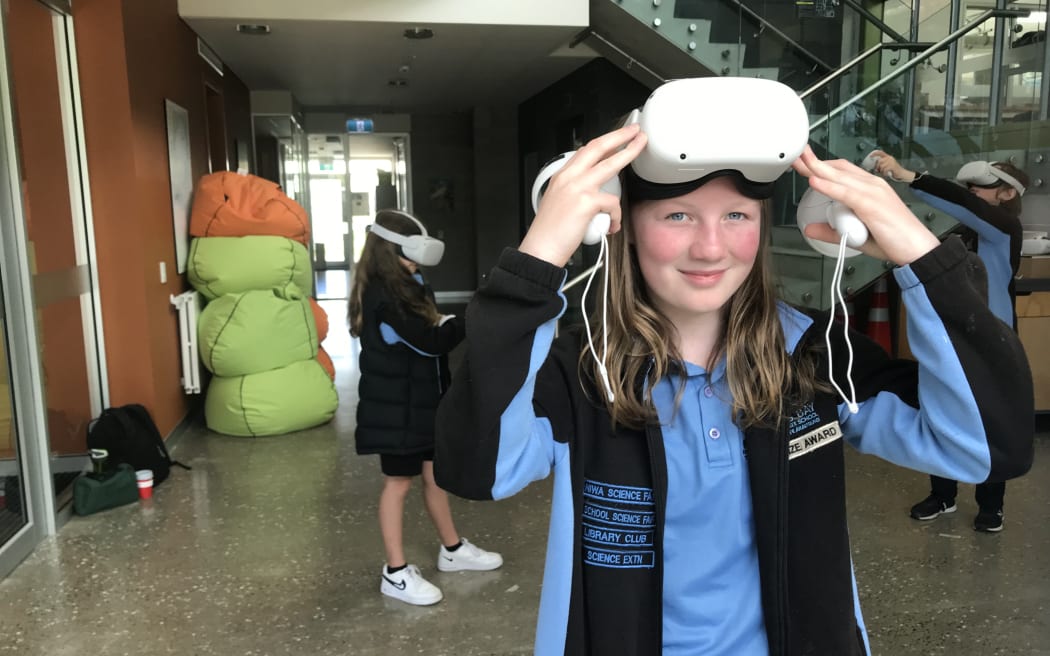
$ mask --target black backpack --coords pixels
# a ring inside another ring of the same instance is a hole
[[[107,470],[114,470],[121,463],[130,464],[135,470],[150,469],[153,473],[153,485],[157,486],[169,476],[171,465],[177,465],[185,469],[189,467],[171,459],[159,430],[145,407],[139,404],[129,404],[123,406],[106,409],[89,424],[87,431],[87,448],[92,449],[106,449],[109,455],[104,464]]]

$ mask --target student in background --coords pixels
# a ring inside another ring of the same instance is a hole
[[[409,213],[382,209],[371,226],[354,276],[349,303],[350,333],[361,341],[356,433],[356,449],[359,454],[378,454],[384,476],[378,515],[387,560],[381,573],[381,593],[411,604],[430,605],[442,600],[442,591],[423,577],[417,565],[407,563],[403,547],[403,517],[405,500],[415,477],[422,476],[424,503],[441,542],[436,561],[439,571],[492,570],[503,565],[500,554],[483,550],[460,537],[455,527],[446,493],[434,483],[433,469],[435,409],[449,382],[447,355],[465,337],[462,319],[439,313],[432,293],[419,271],[420,264],[435,266],[443,253],[443,243],[427,236],[423,224]]]
[[[1026,172],[1007,162],[974,161],[962,166],[954,181],[906,169],[892,156],[879,149],[870,154],[876,158],[875,171],[896,181],[907,183],[920,199],[952,217],[977,234],[976,252],[987,268],[989,305],[996,316],[1016,330],[1014,279],[1019,268],[1024,228],[1021,223],[1022,197],[1029,182]],[[1003,527],[1003,510],[1006,482],[1000,480],[980,483],[976,486],[975,495],[978,511],[973,524],[975,530],[983,532],[1000,532]],[[910,516],[917,520],[926,521],[956,510],[957,480],[931,475],[931,492],[926,498],[911,507]]]

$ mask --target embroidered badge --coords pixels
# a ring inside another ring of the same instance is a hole
[[[842,434],[838,421],[832,421],[790,441],[788,447],[789,460],[798,457],[827,445],[841,438]]]
[[[582,531],[584,562],[588,565],[610,568],[653,568],[655,564],[654,535],[655,521],[655,502],[650,488],[615,485],[587,479],[584,483],[584,494]]]
[[[789,423],[789,436],[793,437],[805,430],[817,424],[821,420],[818,414],[815,410],[813,402],[808,402],[800,407],[790,418]]]

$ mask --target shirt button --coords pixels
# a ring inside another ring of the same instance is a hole
[[[709,435],[711,439],[719,439],[720,435],[720,431],[716,428],[711,428],[709,431]]]
[[[708,398],[712,397],[714,393],[712,388],[709,385],[704,387],[703,392],[704,396]]]

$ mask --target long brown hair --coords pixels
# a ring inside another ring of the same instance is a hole
[[[992,165],[1018,180],[1026,190],[1030,185],[1030,180],[1028,175],[1021,169],[1008,162],[994,162]],[[1001,206],[1015,216],[1020,216],[1022,209],[1022,201],[1021,194],[1019,191],[1011,198],[1000,203]],[[1014,188],[1003,181],[1001,186],[1008,189]]]
[[[400,261],[401,247],[369,232],[366,237],[361,257],[355,267],[348,306],[348,316],[351,334],[356,337],[362,333],[364,320],[362,303],[364,293],[370,284],[382,284],[390,296],[396,300],[399,310],[406,315],[414,313],[435,324],[440,320],[440,314],[434,304],[425,293],[424,289]],[[409,214],[396,210],[379,210],[374,221],[381,226],[402,235],[421,235],[421,230]]]
[[[784,416],[787,403],[808,398],[820,387],[815,381],[816,363],[813,357],[793,357],[788,353],[777,307],[777,295],[771,270],[770,219],[772,208],[769,200],[762,202],[762,237],[754,265],[749,275],[723,308],[722,333],[705,366],[710,372],[724,355],[734,417],[742,428],[753,426],[775,426]],[[673,339],[676,329],[670,320],[652,303],[639,266],[636,251],[627,238],[631,229],[628,202],[623,203],[624,229],[609,237],[610,260],[607,369],[615,401],[604,400],[614,423],[638,429],[654,416],[652,401],[652,384],[675,371],[680,376],[679,397],[684,388],[685,376],[682,358]],[[600,380],[598,366],[585,348],[580,359],[580,366],[595,381]],[[595,344],[601,343],[600,302],[591,325]],[[642,379],[648,379],[649,385],[643,388]]]

